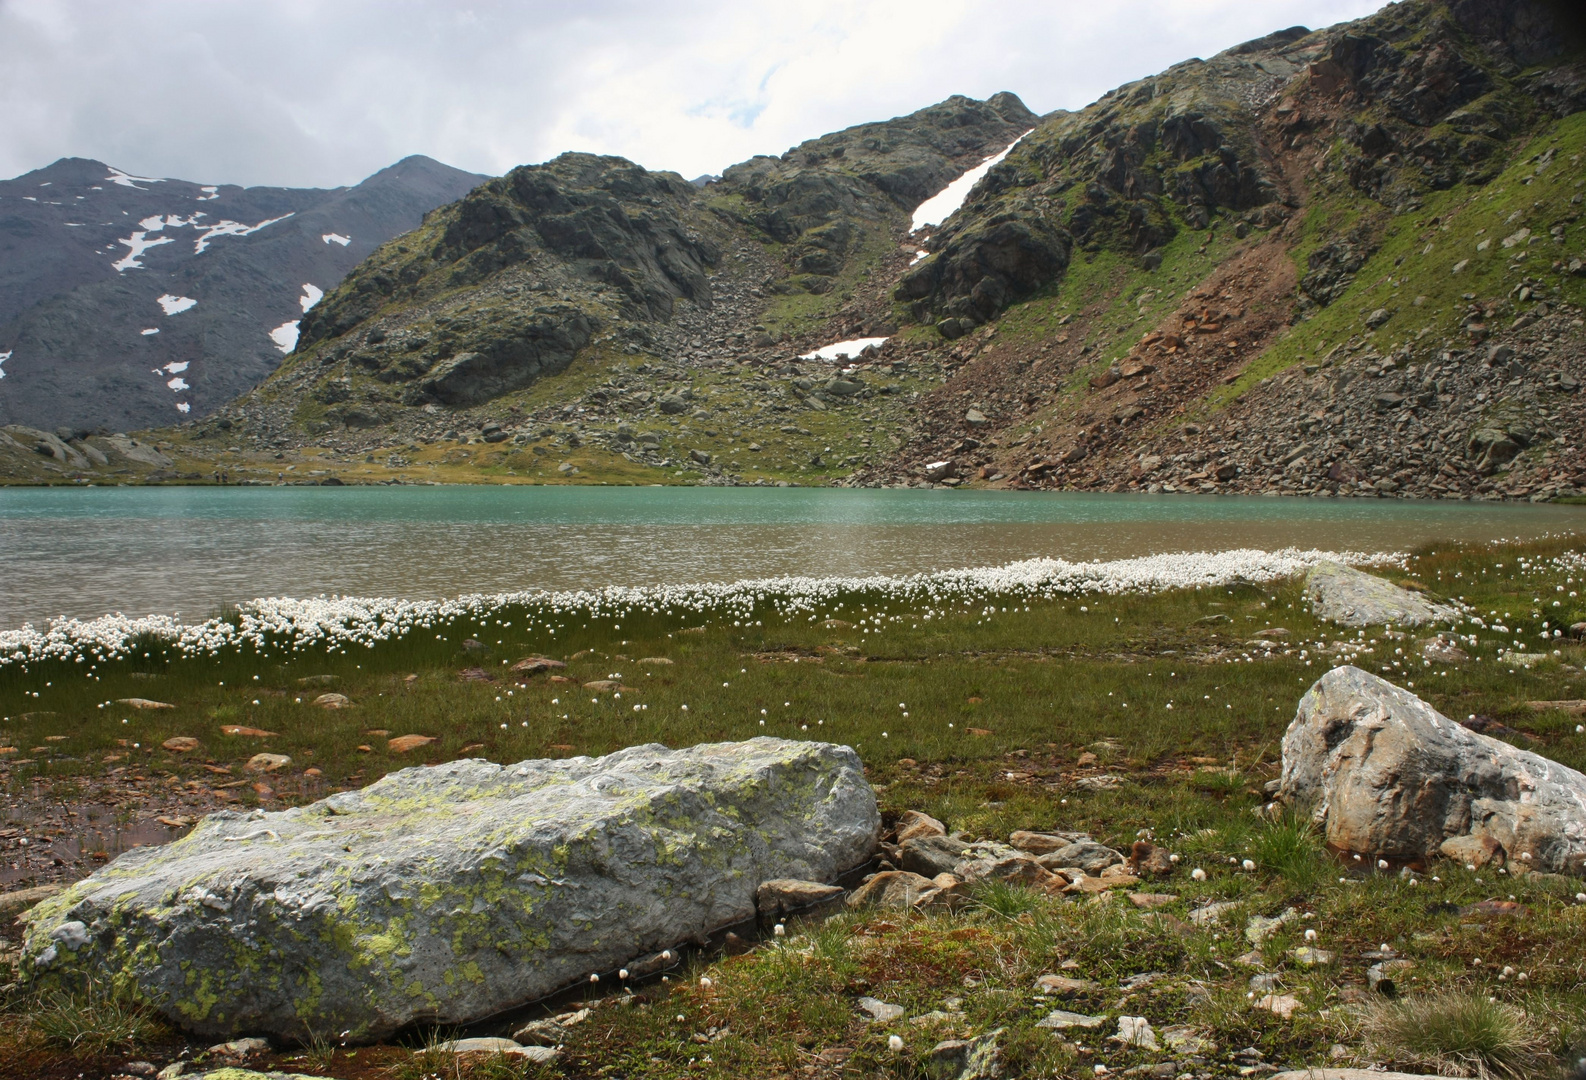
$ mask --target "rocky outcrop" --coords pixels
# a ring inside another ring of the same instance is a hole
[[[1377,577],[1334,562],[1324,561],[1313,567],[1306,576],[1305,588],[1317,618],[1353,628],[1391,624],[1403,626],[1419,626],[1456,619],[1459,613],[1454,607],[1432,602],[1416,594]]]
[[[1282,742],[1283,768],[1279,799],[1309,810],[1333,850],[1395,860],[1416,860],[1483,847],[1489,861],[1500,852],[1512,863],[1529,869],[1578,874],[1586,867],[1586,775],[1472,731],[1443,716],[1412,693],[1348,665],[1328,672],[1307,691]]]
[[[979,183],[962,210],[928,243],[933,255],[903,276],[896,294],[921,319],[937,319],[944,336],[953,339],[1062,276],[1078,249],[1090,255],[1103,249],[1145,258],[1172,239],[1182,227],[1205,229],[1215,211],[1249,211],[1281,198],[1271,168],[1251,134],[1258,128],[1253,105],[1294,73],[1315,48],[1305,28],[1294,28],[1228,51],[1210,60],[1181,63],[1160,75],[1118,88],[1080,112],[1053,114]]]
[[[1015,94],[1003,92],[980,102],[957,94],[940,103],[891,120],[860,125],[802,143],[778,157],[760,156],[726,169],[719,190],[744,200],[739,218],[789,248],[787,256],[795,285],[815,293],[830,288],[829,281],[861,246],[867,229],[908,227],[902,217],[986,157],[1001,150],[1040,121]]]
[[[455,1024],[479,1019],[756,915],[756,888],[769,879],[828,881],[870,857],[881,829],[876,803],[856,753],[844,746],[761,738],[678,750],[642,745],[597,759],[532,760],[505,767],[473,759],[390,774],[370,787],[285,812],[215,813],[170,846],[135,850],[35,909],[24,945],[24,976],[37,985],[93,976],[131,987],[176,1025],[209,1036],[253,1031],[297,1039],[326,1034],[360,1040],[382,1037],[416,1020]]]

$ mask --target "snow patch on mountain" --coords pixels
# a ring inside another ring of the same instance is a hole
[[[175,392],[180,392],[191,388],[185,380],[180,377],[173,377],[167,381],[166,385]]]
[[[878,347],[888,339],[884,337],[869,337],[843,341],[826,346],[806,354],[802,354],[799,358],[805,360],[814,360],[835,361],[839,359],[851,359],[857,357],[867,348]]]
[[[140,331],[141,336],[151,336],[160,333],[159,328],[147,328]]]
[[[334,232],[332,233],[322,234],[322,241],[326,244],[336,243],[344,247],[350,244],[351,237]]]
[[[146,231],[134,231],[129,238],[121,239],[116,242],[129,248],[129,252],[123,258],[112,263],[112,267],[120,273],[130,269],[145,267],[141,259],[145,252],[154,247],[173,242],[170,237],[148,240]]]
[[[296,346],[299,335],[299,321],[295,320],[283,324],[269,331],[268,334],[278,350],[286,354],[291,353]]]
[[[195,198],[195,201],[207,201],[219,198],[218,190],[218,186],[204,186],[200,189],[205,193]]]
[[[299,299],[299,303],[303,312],[306,313],[316,305],[324,295],[324,291],[313,284],[306,283],[302,286],[303,294]]]
[[[129,174],[112,166],[106,166],[112,174],[104,179],[118,185],[139,190],[149,190],[138,186],[140,184],[165,182],[161,179],[141,177]]]
[[[188,297],[180,297],[167,293],[160,296],[157,301],[167,316],[175,315],[190,309],[198,304],[196,300]]]
[[[4,363],[10,359],[13,354],[13,351],[7,351],[0,354],[0,379],[6,378],[6,374],[3,369]]]
[[[195,242],[194,254],[199,254],[206,250],[210,240],[218,236],[246,236],[259,231],[270,225],[291,217],[292,212],[279,217],[266,220],[256,225],[249,226],[227,219],[206,228],[202,235]]]
[[[946,188],[920,205],[913,214],[911,232],[941,224],[960,208],[976,184],[996,165],[1001,162],[1022,139],[1031,133],[1027,131],[1002,151],[988,158],[950,183]]]
[[[189,366],[189,362],[181,361],[183,362],[172,362],[165,365],[160,370],[173,375],[180,374],[186,371]]]

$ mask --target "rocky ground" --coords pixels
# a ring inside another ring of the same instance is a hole
[[[144,1014],[7,992],[0,1075],[111,1077],[240,1065],[324,1077],[738,1076],[945,1075],[1057,1075],[1257,1076],[1300,1064],[1438,1069],[1440,1059],[1394,1024],[1409,1006],[1479,1008],[1531,1074],[1573,1045],[1580,1006],[1572,941],[1581,928],[1569,847],[1509,833],[1506,768],[1583,762],[1581,643],[1551,630],[1581,622],[1578,553],[1554,543],[1423,552],[1383,578],[1324,565],[1308,579],[1122,595],[904,604],[875,593],[824,596],[818,610],[746,628],[691,611],[557,631],[553,664],[526,611],[474,612],[415,640],[335,652],[96,663],[88,678],[67,669],[1,673],[38,713],[9,713],[4,741],[8,883],[29,891],[79,879],[119,846],[164,842],[212,807],[248,810],[210,823],[202,843],[321,844],[311,818],[259,816],[349,787],[365,792],[342,823],[418,776],[458,778],[465,758],[572,768],[625,746],[776,734],[778,747],[835,737],[858,750],[885,818],[876,861],[842,882],[853,902],[805,881],[769,884],[747,925],[632,962],[538,1005],[453,1031],[352,1046],[180,1037]],[[1376,780],[1441,767],[1464,746],[1496,764],[1480,822],[1409,859],[1349,840],[1425,825]],[[1364,786],[1323,800],[1338,811],[1316,825],[1285,814],[1282,799],[1359,774]],[[1563,805],[1554,786],[1577,776],[1556,768],[1534,792],[1528,829]],[[1322,759],[1333,753],[1393,756],[1419,740],[1428,753],[1351,772]],[[1348,731],[1372,694],[1393,718],[1393,730]],[[487,626],[503,657],[541,657],[511,672],[478,641]],[[1464,721],[1417,734],[1427,703]],[[95,704],[126,695],[175,706],[107,711]],[[1460,614],[1435,601],[1455,581],[1466,605]],[[4,904],[35,905],[41,893],[10,888]],[[216,892],[201,919],[222,920],[227,898]],[[1318,724],[1342,740],[1302,738]]]

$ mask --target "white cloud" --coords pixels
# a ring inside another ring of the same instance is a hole
[[[588,0],[584,3],[408,0],[396,18],[381,0],[260,0],[245,5],[173,0],[124,4],[109,0],[0,0],[0,174],[13,175],[69,154],[96,157],[127,170],[213,182],[328,185],[353,182],[411,152],[426,153],[460,167],[495,173],[571,149],[621,154],[649,166],[696,175],[851,124],[904,113],[960,92],[977,97],[1012,89],[1038,112],[1082,106],[1113,86],[1292,24],[1325,25],[1372,11],[1373,0],[1119,0],[1106,4],[1068,0],[912,0],[807,0],[800,4],[688,0],[662,6],[633,0]]]

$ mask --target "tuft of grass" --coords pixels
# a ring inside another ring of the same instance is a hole
[[[48,1045],[67,1051],[75,1056],[94,1057],[115,1049],[125,1049],[154,1042],[166,1034],[166,1027],[147,1007],[127,997],[91,982],[79,992],[51,991],[40,996],[30,1014],[32,1026]]]
[[[1477,993],[1449,990],[1430,996],[1377,1005],[1365,1016],[1365,1033],[1387,1056],[1444,1071],[1452,1067],[1484,1079],[1516,1080],[1541,1075],[1546,1063],[1546,1043],[1536,1025],[1524,1010]]]
[[[1301,816],[1286,815],[1250,836],[1251,856],[1261,870],[1278,875],[1293,892],[1307,894],[1315,891],[1328,874],[1329,857],[1310,821]]]
[[[1009,920],[1013,920],[1036,910],[1041,904],[1041,898],[1032,890],[1023,886],[1000,880],[988,879],[978,884],[973,893],[973,898],[977,906],[982,910]]]

